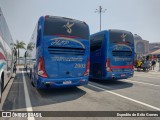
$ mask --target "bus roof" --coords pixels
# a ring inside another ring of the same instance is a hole
[[[78,22],[83,23],[87,25],[84,21],[82,21],[70,18],[58,16],[56,16],[47,15],[42,17],[47,18],[51,18],[55,19],[53,18],[60,19],[68,19],[69,20]]]
[[[97,32],[91,35],[94,35],[92,36],[96,35],[109,32],[112,31],[125,33],[129,34],[133,34],[129,31],[117,29],[107,29],[109,30],[105,30],[98,32]]]

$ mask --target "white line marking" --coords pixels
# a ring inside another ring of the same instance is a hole
[[[158,76],[155,77],[147,76],[143,74],[141,75],[133,75],[136,77],[148,78],[159,79],[160,79],[160,78],[155,78]]]
[[[125,79],[125,81],[133,82],[138,83],[149,85],[153,86],[160,87],[160,85],[157,85],[149,83],[141,82],[128,79]]]
[[[137,100],[124,96],[114,92],[101,88],[90,84],[88,84],[88,85],[96,88],[104,91],[115,95],[120,97],[131,101],[137,103],[148,107],[154,109],[158,111],[160,111],[160,108],[147,104]]]
[[[24,72],[22,70],[23,79],[24,87],[25,99],[26,103],[26,107],[27,111],[33,111],[31,104],[31,103],[28,91],[26,81],[24,76]],[[28,120],[35,120],[35,118],[33,117],[28,117]]]

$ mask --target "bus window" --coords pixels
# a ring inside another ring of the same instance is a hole
[[[104,35],[103,34],[99,34],[99,35],[91,37],[90,41],[91,39],[91,50],[90,48],[91,52],[94,51],[95,51],[101,48],[104,37]]]
[[[74,36],[84,39],[88,40],[89,38],[88,34],[89,34],[88,28],[86,24],[85,23],[74,20],[70,19],[72,20],[65,18],[59,18],[53,17],[55,18],[50,17],[49,18],[45,18],[44,27],[44,36],[59,35]]]
[[[134,44],[134,42],[132,34],[129,32],[124,31],[126,32],[123,31],[111,30],[110,31],[110,43],[121,43],[121,42],[125,43],[123,42],[127,43]]]

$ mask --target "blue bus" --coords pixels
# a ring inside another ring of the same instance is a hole
[[[123,79],[131,77],[133,77],[134,71],[133,67],[134,59],[134,41],[132,33],[127,31],[111,29],[112,30],[105,30],[91,35],[90,40],[90,47],[91,45],[90,54],[90,60],[91,64],[90,69],[90,78],[95,79],[109,80],[116,79]]]
[[[13,68],[16,58],[16,50],[14,46],[14,42],[10,33],[7,23],[3,14],[1,10],[0,8],[0,103],[2,98],[2,93],[7,85],[13,74]]]
[[[90,36],[89,29],[88,25],[84,22],[77,20],[69,18],[55,16],[51,16],[47,15],[48,16],[41,16],[36,26],[30,41],[27,47],[27,50],[25,54],[25,62],[26,62],[25,66],[29,74],[32,84],[38,89],[52,88],[56,88],[76,86],[84,85],[88,83],[89,72],[90,64],[90,58],[89,60],[90,52],[90,45],[89,38]]]

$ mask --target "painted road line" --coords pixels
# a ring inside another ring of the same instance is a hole
[[[157,76],[155,77],[147,76],[143,74],[144,75],[133,75],[136,77],[149,78],[158,79],[160,79],[160,78],[157,78]]]
[[[25,79],[23,69],[22,71],[23,79],[24,87],[25,99],[26,103],[26,107],[27,111],[33,111],[31,104],[31,103],[29,95],[27,86],[26,81]],[[33,117],[28,117],[28,120],[35,120],[35,118]]]
[[[153,84],[149,83],[136,81],[129,79],[125,79],[125,81],[133,82],[142,84],[149,85],[153,86],[160,87],[160,85]]]
[[[150,105],[140,101],[127,97],[117,93],[104,89],[90,84],[88,84],[88,85],[93,87],[104,91],[112,94],[120,97],[131,101],[142,105],[153,109],[159,111],[160,111],[160,108]]]

